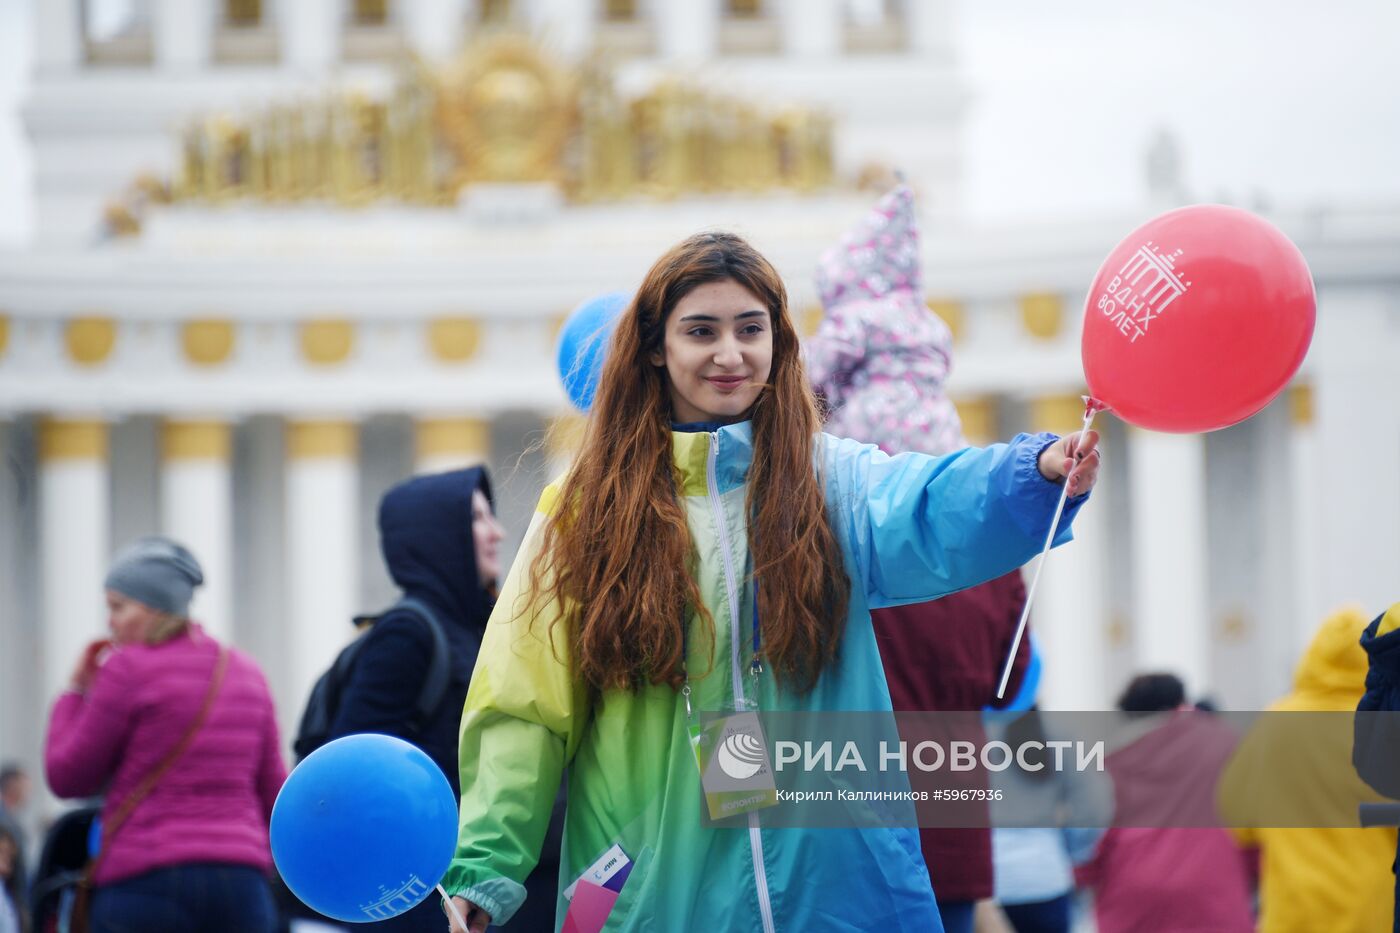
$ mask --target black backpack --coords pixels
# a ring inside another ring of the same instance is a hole
[[[313,688],[293,743],[293,748],[298,762],[327,742],[340,705],[343,690],[366,640],[366,633],[381,619],[395,612],[406,611],[426,624],[431,635],[432,645],[429,667],[413,710],[406,722],[409,734],[422,730],[442,702],[450,680],[450,651],[442,626],[430,608],[420,600],[406,597],[380,615],[355,617],[354,622],[363,632],[340,652],[333,664],[317,681]]]

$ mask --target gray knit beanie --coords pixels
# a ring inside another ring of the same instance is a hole
[[[119,554],[114,561],[106,577],[104,586],[159,611],[186,619],[194,588],[203,582],[202,569],[192,553],[180,544],[162,536],[152,536],[139,539]]]

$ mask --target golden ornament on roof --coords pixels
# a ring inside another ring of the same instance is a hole
[[[605,55],[597,54],[572,67],[562,68],[526,36],[493,28],[440,73],[410,54],[397,61],[388,93],[341,89],[324,96],[262,107],[248,115],[212,114],[191,122],[181,136],[180,171],[169,193],[176,199],[218,203],[250,197],[271,204],[318,202],[353,208],[387,199],[420,206],[451,204],[464,185],[553,183],[573,202],[604,202],[636,197],[666,199],[721,192],[820,191],[834,183],[833,126],[830,115],[801,106],[771,111],[749,98],[664,74],[639,94],[622,95]],[[147,178],[127,192],[107,218],[110,230],[134,234],[148,206],[164,202],[165,190]]]
[[[455,67],[450,68],[441,80],[437,101],[437,118],[440,131],[459,162],[455,186],[480,182],[560,182],[562,151],[575,108],[573,82],[551,64],[525,37],[504,34],[470,46]]]

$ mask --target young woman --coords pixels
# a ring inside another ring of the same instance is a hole
[[[559,910],[607,917],[607,930],[939,930],[938,915],[915,828],[767,829],[756,812],[740,830],[703,826],[704,796],[688,732],[700,711],[890,710],[869,609],[932,598],[1007,572],[1038,552],[1064,480],[1078,497],[1066,510],[1066,526],[1097,475],[1094,434],[1083,447],[1046,435],[939,458],[910,454],[891,458],[870,446],[822,435],[781,280],[769,262],[737,236],[705,233],[683,241],[656,262],[616,327],[581,454],[563,482],[547,490],[490,621],[464,710],[460,748],[462,803],[458,851],[444,881],[474,932],[509,920],[523,901],[522,881],[535,861],[562,770],[570,768]],[[598,861],[605,888],[571,884]]]

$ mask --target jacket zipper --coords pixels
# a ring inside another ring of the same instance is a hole
[[[719,441],[717,432],[711,434],[706,478],[710,502],[720,541],[726,584],[726,591],[730,609],[732,634],[731,643],[733,688],[737,709],[742,707],[744,696],[741,670],[739,621],[741,615],[733,556],[730,545],[728,527],[720,497],[716,476]]]
[[[727,594],[731,612],[731,639],[733,686],[737,710],[744,701],[740,652],[741,634],[739,630],[740,611],[737,585],[727,523],[720,497],[716,476],[719,441],[718,431],[710,434],[710,440],[706,479],[712,513],[716,523],[725,573]],[[753,867],[763,929],[767,933],[776,933],[763,856],[763,848],[757,812],[749,815],[749,832]]]
[[[749,826],[751,849],[753,858],[755,879],[762,921],[765,933],[775,933],[775,925],[763,858],[763,847],[757,813],[749,813]]]

